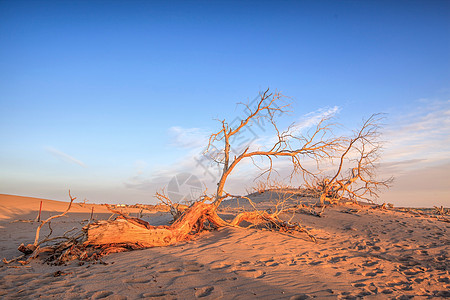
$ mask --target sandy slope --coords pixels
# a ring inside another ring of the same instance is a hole
[[[69,203],[60,201],[10,195],[0,194],[0,220],[6,220],[11,219],[16,220],[21,218],[24,219],[35,219],[37,216],[41,201],[43,202],[42,207],[42,212],[41,217],[44,219],[58,212],[62,212],[66,210]],[[91,212],[92,207],[94,207],[94,213],[107,213],[109,212],[105,206],[93,204],[82,204],[80,200],[75,200],[74,204],[70,211],[73,213],[82,213]]]
[[[59,298],[68,299],[135,299],[144,298],[167,299],[254,299],[282,299],[335,298],[348,299],[425,298],[450,296],[449,260],[449,224],[426,217],[418,217],[403,212],[378,210],[363,208],[356,214],[343,213],[348,207],[336,207],[325,210],[323,219],[298,213],[293,217],[311,230],[319,239],[316,245],[305,234],[287,235],[260,229],[241,229],[225,228],[218,231],[204,233],[195,240],[170,247],[149,249],[124,253],[112,254],[104,259],[105,264],[73,263],[67,266],[50,266],[36,261],[29,265],[18,267],[2,264],[0,268],[0,298],[11,299]],[[21,253],[14,249],[22,242],[32,242],[37,223],[11,222],[16,219],[35,218],[40,199],[0,195],[0,249],[0,256],[9,259]],[[88,218],[91,208],[78,206],[73,213],[52,223],[54,230],[62,232],[75,226],[82,220]],[[146,213],[144,218],[156,225],[166,223],[170,217],[163,213]],[[45,202],[49,213],[64,209],[67,203]],[[99,206],[95,206],[96,218],[110,216]],[[259,196],[261,202],[265,196]]]

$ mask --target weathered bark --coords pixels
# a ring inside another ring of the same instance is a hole
[[[266,225],[270,228],[285,232],[305,232],[311,239],[315,241],[314,237],[298,224],[294,224],[280,220],[277,213],[270,214],[265,211],[259,211],[243,212],[239,214],[231,221],[224,221],[216,212],[217,208],[216,204],[209,204],[202,202],[197,202],[190,206],[171,226],[152,226],[146,221],[121,214],[114,220],[100,221],[86,225],[81,232],[70,237],[65,235],[51,239],[46,238],[43,242],[62,239],[64,240],[52,245],[41,247],[40,242],[36,245],[30,244],[26,246],[22,245],[18,249],[25,254],[13,261],[25,259],[22,263],[26,264],[32,259],[39,257],[55,264],[62,264],[75,259],[84,260],[96,260],[110,253],[146,248],[172,245],[184,240],[188,240],[194,235],[206,228],[237,227],[244,221],[254,225]]]
[[[152,226],[148,223],[142,220],[135,218],[126,218],[122,216],[112,221],[100,221],[85,227],[84,229],[87,233],[87,239],[84,244],[89,245],[124,244],[135,244],[143,248],[159,246],[166,246],[171,245],[186,239],[189,234],[194,230],[200,220],[205,218],[212,223],[219,226],[223,226],[227,223],[220,218],[215,214],[213,205],[197,202],[191,207],[176,221],[170,226]]]
[[[216,206],[213,204],[208,204],[201,202],[197,202],[187,209],[181,217],[170,226],[152,226],[148,223],[142,220],[135,218],[127,218],[123,216],[119,216],[116,220],[110,221],[100,221],[89,225],[84,228],[87,234],[87,238],[83,246],[119,245],[121,246],[126,245],[133,248],[145,248],[171,245],[184,240],[188,240],[190,236],[201,230],[207,224],[217,228],[226,226],[237,227],[244,221],[257,225],[264,223],[268,224],[283,231],[295,230],[308,233],[304,229],[295,224],[291,224],[281,221],[276,214],[270,214],[265,211],[258,211],[244,212],[237,215],[232,221],[228,222],[219,217],[216,212]],[[312,239],[314,238],[308,234]]]

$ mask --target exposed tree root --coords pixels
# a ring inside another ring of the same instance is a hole
[[[281,231],[291,231],[293,230],[305,232],[302,228],[295,224],[284,222],[278,218],[277,214],[270,214],[265,211],[259,211],[243,212],[237,215],[232,221],[228,222],[219,217],[215,211],[215,205],[197,202],[187,210],[171,226],[152,226],[142,220],[135,218],[125,218],[122,216],[113,221],[100,221],[90,225],[84,229],[87,233],[87,240],[83,243],[86,245],[99,245],[116,244],[135,245],[142,248],[160,246],[168,246],[187,239],[191,235],[196,233],[207,227],[217,228],[226,226],[237,227],[245,221],[254,225],[269,224],[273,227]]]

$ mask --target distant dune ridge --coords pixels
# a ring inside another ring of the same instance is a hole
[[[43,201],[42,210],[42,216],[45,217],[58,212],[63,212],[68,207],[68,202],[59,201],[36,198],[11,195],[0,194],[0,220],[15,218],[17,216],[25,216],[29,219],[33,219],[37,216],[40,206],[40,202]],[[79,201],[69,210],[73,213],[83,213],[90,212],[93,206],[96,212],[108,213],[108,211],[104,206],[96,204],[83,204]]]
[[[260,228],[243,229],[237,228],[228,228],[202,233],[193,240],[168,247],[157,247],[143,250],[112,254],[103,258],[102,263],[79,263],[75,261],[65,266],[47,265],[38,259],[27,265],[0,263],[0,299],[20,298],[24,299],[47,298],[78,299],[136,299],[140,298],[161,299],[231,299],[250,299],[254,298],[279,299],[338,298],[342,299],[414,297],[449,297],[450,284],[449,267],[449,224],[428,216],[394,210],[376,209],[370,206],[344,205],[325,208],[321,218],[305,214],[298,209],[292,219],[300,222],[319,240],[315,244],[304,234],[289,235]],[[20,255],[17,248],[20,243],[29,243],[33,241],[38,222],[25,222],[16,220],[32,220],[36,219],[41,199],[43,203],[42,219],[61,212],[67,208],[67,202],[0,194],[0,258],[11,259]],[[51,226],[55,236],[74,227],[78,227],[89,218],[94,207],[94,219],[107,219],[112,215],[105,206],[75,202],[73,208],[66,216],[52,221]],[[163,212],[149,212],[126,208],[132,216],[140,214],[153,225],[168,224],[171,218],[170,214]],[[271,193],[263,193],[255,196],[257,204],[263,207],[270,206]],[[224,203],[224,214],[236,212],[236,204]],[[50,230],[44,225],[41,233],[44,237]],[[282,218],[291,218],[294,211],[289,211]]]

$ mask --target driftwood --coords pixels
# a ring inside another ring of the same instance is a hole
[[[247,222],[253,225],[264,225],[275,230],[286,233],[305,232],[313,241],[317,241],[307,230],[298,224],[283,221],[278,218],[278,213],[271,214],[266,211],[253,211],[240,213],[231,221],[224,220],[217,215],[215,205],[202,202],[197,202],[192,205],[170,226],[152,226],[146,221],[121,214],[114,220],[104,220],[91,223],[82,228],[82,231],[69,236],[65,233],[63,237],[45,238],[45,242],[58,242],[48,246],[41,246],[42,242],[36,244],[20,245],[19,250],[25,254],[13,260],[2,260],[7,264],[17,261],[23,265],[29,263],[31,259],[39,257],[46,261],[58,265],[76,259],[83,261],[99,261],[102,256],[112,253],[152,247],[167,246],[183,241],[189,240],[198,233],[206,229],[215,229],[226,226],[233,227],[239,227],[242,222]]]
[[[83,243],[87,245],[130,244],[138,245],[143,248],[148,247],[171,245],[186,238],[194,229],[200,218],[207,218],[211,223],[217,222],[214,214],[211,213],[212,206],[199,202],[191,207],[185,214],[170,226],[151,226],[149,223],[137,218],[129,218],[122,215],[114,220],[106,221],[99,221],[83,228],[87,233],[87,240]]]
[[[213,204],[208,204],[201,202],[196,202],[188,209],[170,226],[152,226],[148,223],[140,219],[121,216],[112,221],[100,221],[89,225],[84,228],[87,234],[87,239],[83,244],[87,246],[116,245],[131,245],[134,247],[142,248],[173,245],[178,242],[189,239],[189,236],[195,234],[206,227],[213,228],[217,228],[226,226],[237,227],[244,221],[256,225],[266,223],[281,231],[297,231],[306,232],[306,230],[298,225],[284,222],[278,218],[277,214],[270,214],[265,211],[259,211],[243,212],[239,214],[230,222],[224,220],[217,215],[216,208]],[[314,236],[308,234],[313,240]]]
[[[4,259],[3,262],[7,264],[11,262],[18,261],[22,259],[31,254],[30,258],[36,258],[39,254],[47,252],[53,252],[52,247],[42,247],[41,249],[41,244],[51,241],[64,239],[66,240],[70,240],[72,239],[66,236],[67,231],[63,236],[54,238],[49,238],[53,231],[50,225],[50,221],[56,218],[63,217],[68,213],[72,206],[73,202],[77,198],[71,196],[70,189],[69,192],[70,202],[67,208],[63,213],[56,215],[52,216],[41,222],[41,223],[36,230],[35,239],[33,244],[27,244],[26,246],[22,243],[17,249],[25,255],[8,261]],[[48,224],[50,230],[50,234],[46,237],[43,240],[39,241],[40,231],[45,224]],[[28,263],[28,259],[24,262]],[[73,230],[72,228],[69,232]]]
[[[39,236],[40,230],[45,224],[49,222],[53,219],[57,218],[62,217],[68,213],[71,208],[72,205],[74,200],[76,200],[76,197],[72,197],[70,191],[69,189],[69,192],[70,202],[67,209],[62,213],[61,214],[52,216],[48,218],[40,224],[36,231],[36,233],[35,240],[33,245],[36,247],[39,245]]]

